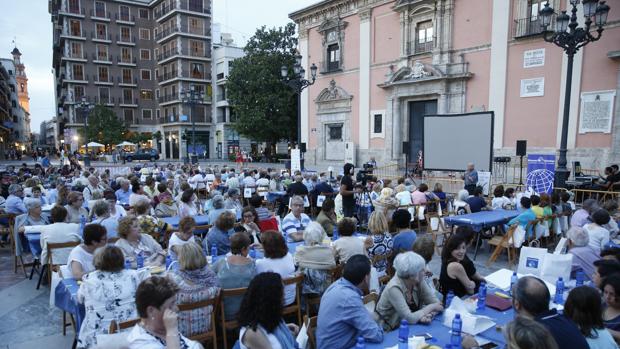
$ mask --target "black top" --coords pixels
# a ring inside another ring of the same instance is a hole
[[[458,279],[449,277],[447,271],[447,265],[450,263],[442,263],[440,275],[439,280],[441,288],[441,293],[445,296],[451,289],[457,297],[462,297],[468,294],[465,287]],[[460,263],[464,268],[467,276],[470,280],[476,273],[476,269],[472,261],[466,256]],[[478,283],[476,283],[476,288],[478,287]]]
[[[345,189],[348,191],[353,191],[353,181],[351,176],[350,175],[346,175],[342,177],[341,181],[341,185],[345,185]],[[350,195],[346,196],[342,195],[342,200],[343,206],[345,206],[350,207],[355,205],[355,200],[354,195]]]
[[[466,200],[470,207],[470,211],[473,213],[479,212],[487,205],[485,200],[481,197],[477,196],[474,196],[467,199]]]
[[[589,349],[589,346],[584,336],[583,336],[574,322],[563,315],[557,313],[555,308],[536,317],[536,321],[544,325],[548,329],[558,345],[559,348],[584,349]]]
[[[306,186],[303,183],[299,182],[294,182],[289,185],[289,186],[287,191],[289,196],[300,195],[308,195],[308,191]]]

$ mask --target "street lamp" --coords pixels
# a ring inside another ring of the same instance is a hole
[[[80,103],[78,105],[78,109],[81,109],[83,114],[84,120],[84,136],[85,154],[83,159],[85,168],[86,167],[90,166],[90,159],[88,145],[87,123],[87,119],[90,112],[94,107],[94,105],[86,101],[86,97],[83,96]]]
[[[191,158],[191,163],[197,163],[197,160],[195,132],[196,125],[195,124],[195,105],[200,104],[204,101],[204,94],[202,89],[198,90],[192,85],[189,90],[185,89],[181,91],[181,101],[185,104],[189,105],[191,110],[192,132],[192,140],[193,154]],[[189,151],[187,151],[187,155],[189,158]]]
[[[313,84],[316,80],[317,66],[313,63],[310,68],[311,76],[311,81],[304,78],[305,72],[301,64],[302,56],[298,54],[295,58],[295,62],[293,66],[293,74],[289,76],[289,68],[285,65],[281,65],[281,75],[284,82],[296,92],[297,96],[297,137],[296,144],[298,148],[301,143],[301,92],[307,87]]]
[[[605,1],[593,0],[582,0],[585,22],[585,28],[578,27],[577,12],[577,6],[580,0],[570,0],[572,8],[570,17],[564,10],[557,16],[555,26],[553,31],[547,29],[551,23],[551,19],[555,12],[550,6],[548,2],[545,4],[544,8],[540,10],[541,24],[543,31],[543,37],[546,42],[550,42],[562,48],[568,56],[562,128],[561,141],[559,152],[558,167],[556,168],[555,187],[565,187],[565,184],[569,177],[570,173],[566,166],[567,162],[566,156],[567,150],[567,143],[572,75],[574,54],[582,47],[591,42],[599,40],[603,31],[603,27],[606,23],[610,8]],[[597,25],[596,34],[590,33],[590,28],[593,22]]]

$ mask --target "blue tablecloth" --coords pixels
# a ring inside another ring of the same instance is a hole
[[[27,240],[28,240],[28,244],[33,256],[38,257],[36,258],[40,257],[42,250],[40,242],[40,233],[27,233],[29,234],[24,234]]]
[[[409,336],[421,336],[427,333],[431,334],[434,338],[426,343],[438,345],[442,347],[450,342],[451,333],[449,328],[443,325],[443,313],[434,319],[429,325],[419,324],[410,325]],[[502,326],[514,319],[514,312],[513,308],[503,312],[498,311],[487,306],[484,310],[475,312],[478,314],[490,317],[497,325],[477,335],[482,338],[498,344],[500,348],[504,346],[505,342],[502,332],[496,326]],[[383,348],[393,346],[398,343],[398,329],[384,334],[384,339],[382,343],[366,343],[366,349],[377,348]]]
[[[493,210],[489,211],[483,211],[475,213],[445,217],[444,220],[446,224],[460,226],[469,226],[476,231],[507,223],[511,219],[519,215],[520,212],[516,210]]]
[[[267,201],[270,202],[274,202],[278,199],[283,198],[286,194],[286,192],[284,191],[276,191],[274,192],[268,192],[266,198]]]
[[[168,224],[175,228],[177,228],[180,220],[180,216],[176,216],[172,217],[168,217],[160,218]],[[209,224],[209,222],[208,215],[196,215],[198,216],[193,216],[194,220],[195,220],[197,225],[204,225]]]
[[[77,333],[79,333],[80,328],[85,316],[85,308],[83,304],[78,303],[77,297],[77,293],[79,289],[79,286],[76,279],[68,278],[60,281],[55,290],[55,306],[62,310],[72,314],[76,322]]]

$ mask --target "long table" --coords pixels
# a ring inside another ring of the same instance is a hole
[[[78,302],[77,295],[80,286],[78,284],[76,279],[71,278],[61,279],[55,290],[55,306],[66,312],[72,314],[76,323],[76,333],[79,333],[83,321],[85,317],[85,309],[84,305]]]
[[[516,210],[510,210],[496,209],[498,210],[483,211],[462,215],[448,216],[443,219],[446,224],[458,226],[468,226],[478,233],[477,235],[476,244],[474,255],[474,260],[476,259],[481,237],[480,232],[484,229],[489,229],[492,227],[496,227],[503,228],[503,225],[520,214],[520,212]]]
[[[174,216],[172,217],[167,217],[161,218],[162,220],[174,228],[177,228],[179,224],[181,218],[178,216]],[[195,219],[197,225],[204,225],[209,224],[209,220],[208,215],[197,215],[192,217]]]
[[[489,317],[497,324],[476,336],[492,342],[493,342],[501,348],[505,346],[505,340],[499,326],[502,326],[513,320],[515,315],[513,308],[511,308],[506,311],[501,312],[487,306],[484,310],[475,311],[477,315],[484,315]],[[434,319],[429,325],[419,324],[410,325],[409,329],[410,337],[417,336],[423,336],[426,332],[434,337],[426,342],[429,344],[437,345],[443,348],[443,346],[450,343],[451,333],[450,328],[443,325],[444,318],[443,313]],[[398,329],[385,333],[382,343],[366,343],[366,349],[377,348],[382,348],[391,347],[398,344]],[[490,289],[489,292],[495,291]]]

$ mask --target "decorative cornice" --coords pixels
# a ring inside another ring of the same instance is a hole
[[[362,21],[362,22],[370,20],[372,12],[372,8],[366,8],[364,9],[360,9],[358,12],[359,18],[360,16],[360,21]]]
[[[354,14],[361,9],[367,9],[388,3],[394,2],[394,0],[325,0],[291,13],[289,14],[289,18],[299,25],[302,26],[313,27],[322,22],[327,18],[339,17],[342,18]]]

